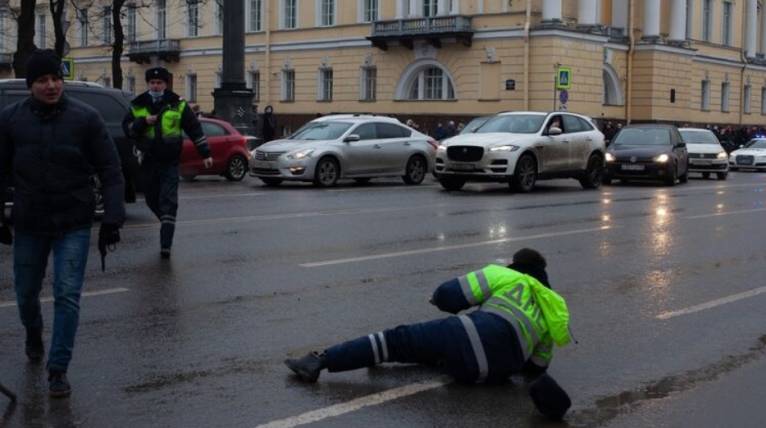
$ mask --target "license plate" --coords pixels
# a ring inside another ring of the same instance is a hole
[[[449,166],[454,170],[468,171],[472,171],[476,168],[474,164],[453,164]]]
[[[645,168],[645,166],[640,164],[622,164],[621,167],[622,170],[631,171],[643,171]]]
[[[272,169],[276,169],[275,162],[267,161],[254,161],[253,166],[257,168]]]
[[[712,160],[706,159],[693,159],[691,160],[693,165],[712,165]]]

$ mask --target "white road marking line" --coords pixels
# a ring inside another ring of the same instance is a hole
[[[686,219],[699,219],[730,215],[743,214],[766,211],[766,208],[759,208],[755,209],[744,210],[730,211],[726,211],[717,213],[705,214],[691,216],[687,216]]]
[[[346,402],[308,412],[295,416],[258,425],[256,428],[290,428],[301,425],[317,422],[328,418],[335,417],[348,413],[356,411],[365,407],[373,406],[433,389],[445,386],[452,381],[444,378],[435,380],[425,381],[387,390],[377,393],[365,396]]]
[[[83,297],[91,297],[105,295],[127,292],[130,290],[126,288],[115,288],[113,289],[107,289],[98,291],[88,292],[84,292],[80,295]],[[6,302],[0,302],[0,308],[12,307],[16,307],[17,303],[14,301],[8,301]],[[41,303],[53,302],[55,298],[51,297],[45,297],[40,299]]]
[[[660,314],[656,316],[657,319],[664,320],[705,310],[744,299],[757,296],[766,292],[766,287],[761,287],[752,290],[713,300],[709,302],[674,311],[666,312]]]
[[[397,257],[403,256],[461,249],[504,243],[546,238],[564,236],[605,230],[614,228],[614,226],[599,226],[601,227],[538,234],[525,236],[506,238],[471,243],[437,247],[426,248],[388,253],[356,257],[323,261],[306,263],[300,264],[301,267],[310,268],[363,261]]]
[[[226,198],[245,197],[256,196],[260,196],[272,194],[272,192],[248,192],[250,193],[220,194],[207,194],[197,195],[183,196],[179,196],[179,200],[190,200],[203,199]],[[137,198],[136,201],[139,202],[145,202],[145,198]]]

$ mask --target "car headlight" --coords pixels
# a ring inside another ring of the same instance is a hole
[[[605,158],[607,162],[613,162],[616,160],[615,156],[611,153],[606,153]]]
[[[289,159],[298,160],[303,159],[310,156],[313,153],[314,149],[304,149],[296,151],[295,151],[288,154],[287,157]]]
[[[519,149],[519,147],[514,145],[502,145],[498,146],[490,147],[489,151],[492,152],[510,152],[515,151]]]
[[[717,155],[717,159],[722,160],[724,160],[728,158],[728,156],[726,152],[725,151],[723,152],[719,152]]]
[[[441,153],[446,152],[447,148],[445,145],[439,145],[437,148],[437,153]]]
[[[654,158],[654,161],[658,163],[665,163],[671,158],[666,154],[662,154]]]

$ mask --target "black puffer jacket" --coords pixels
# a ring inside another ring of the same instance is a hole
[[[96,110],[81,102],[64,95],[56,106],[47,106],[30,97],[7,107],[0,112],[0,184],[4,187],[14,185],[14,198],[13,217],[15,228],[26,233],[54,237],[73,230],[91,226],[94,218],[95,194],[92,177],[95,173],[101,181],[105,212],[102,222],[121,226],[125,216],[124,200],[124,181],[115,144],[107,132],[104,122]]]

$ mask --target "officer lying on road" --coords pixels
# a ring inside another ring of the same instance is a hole
[[[550,289],[545,269],[546,261],[540,253],[531,249],[523,249],[514,254],[512,263],[507,267],[491,265],[444,283],[435,290],[431,302],[441,310],[454,314],[474,306],[480,306],[478,310],[465,314],[416,324],[400,326],[333,346],[320,353],[312,352],[299,359],[287,359],[284,363],[304,381],[315,383],[323,369],[333,372],[346,371],[375,365],[384,362],[415,363],[439,366],[460,382],[480,382],[501,383],[517,372],[539,377],[530,385],[530,394],[537,408],[545,415],[556,420],[561,419],[571,405],[569,397],[546,372],[552,358],[553,345],[565,346],[570,340],[568,327],[569,315],[565,300]]]

